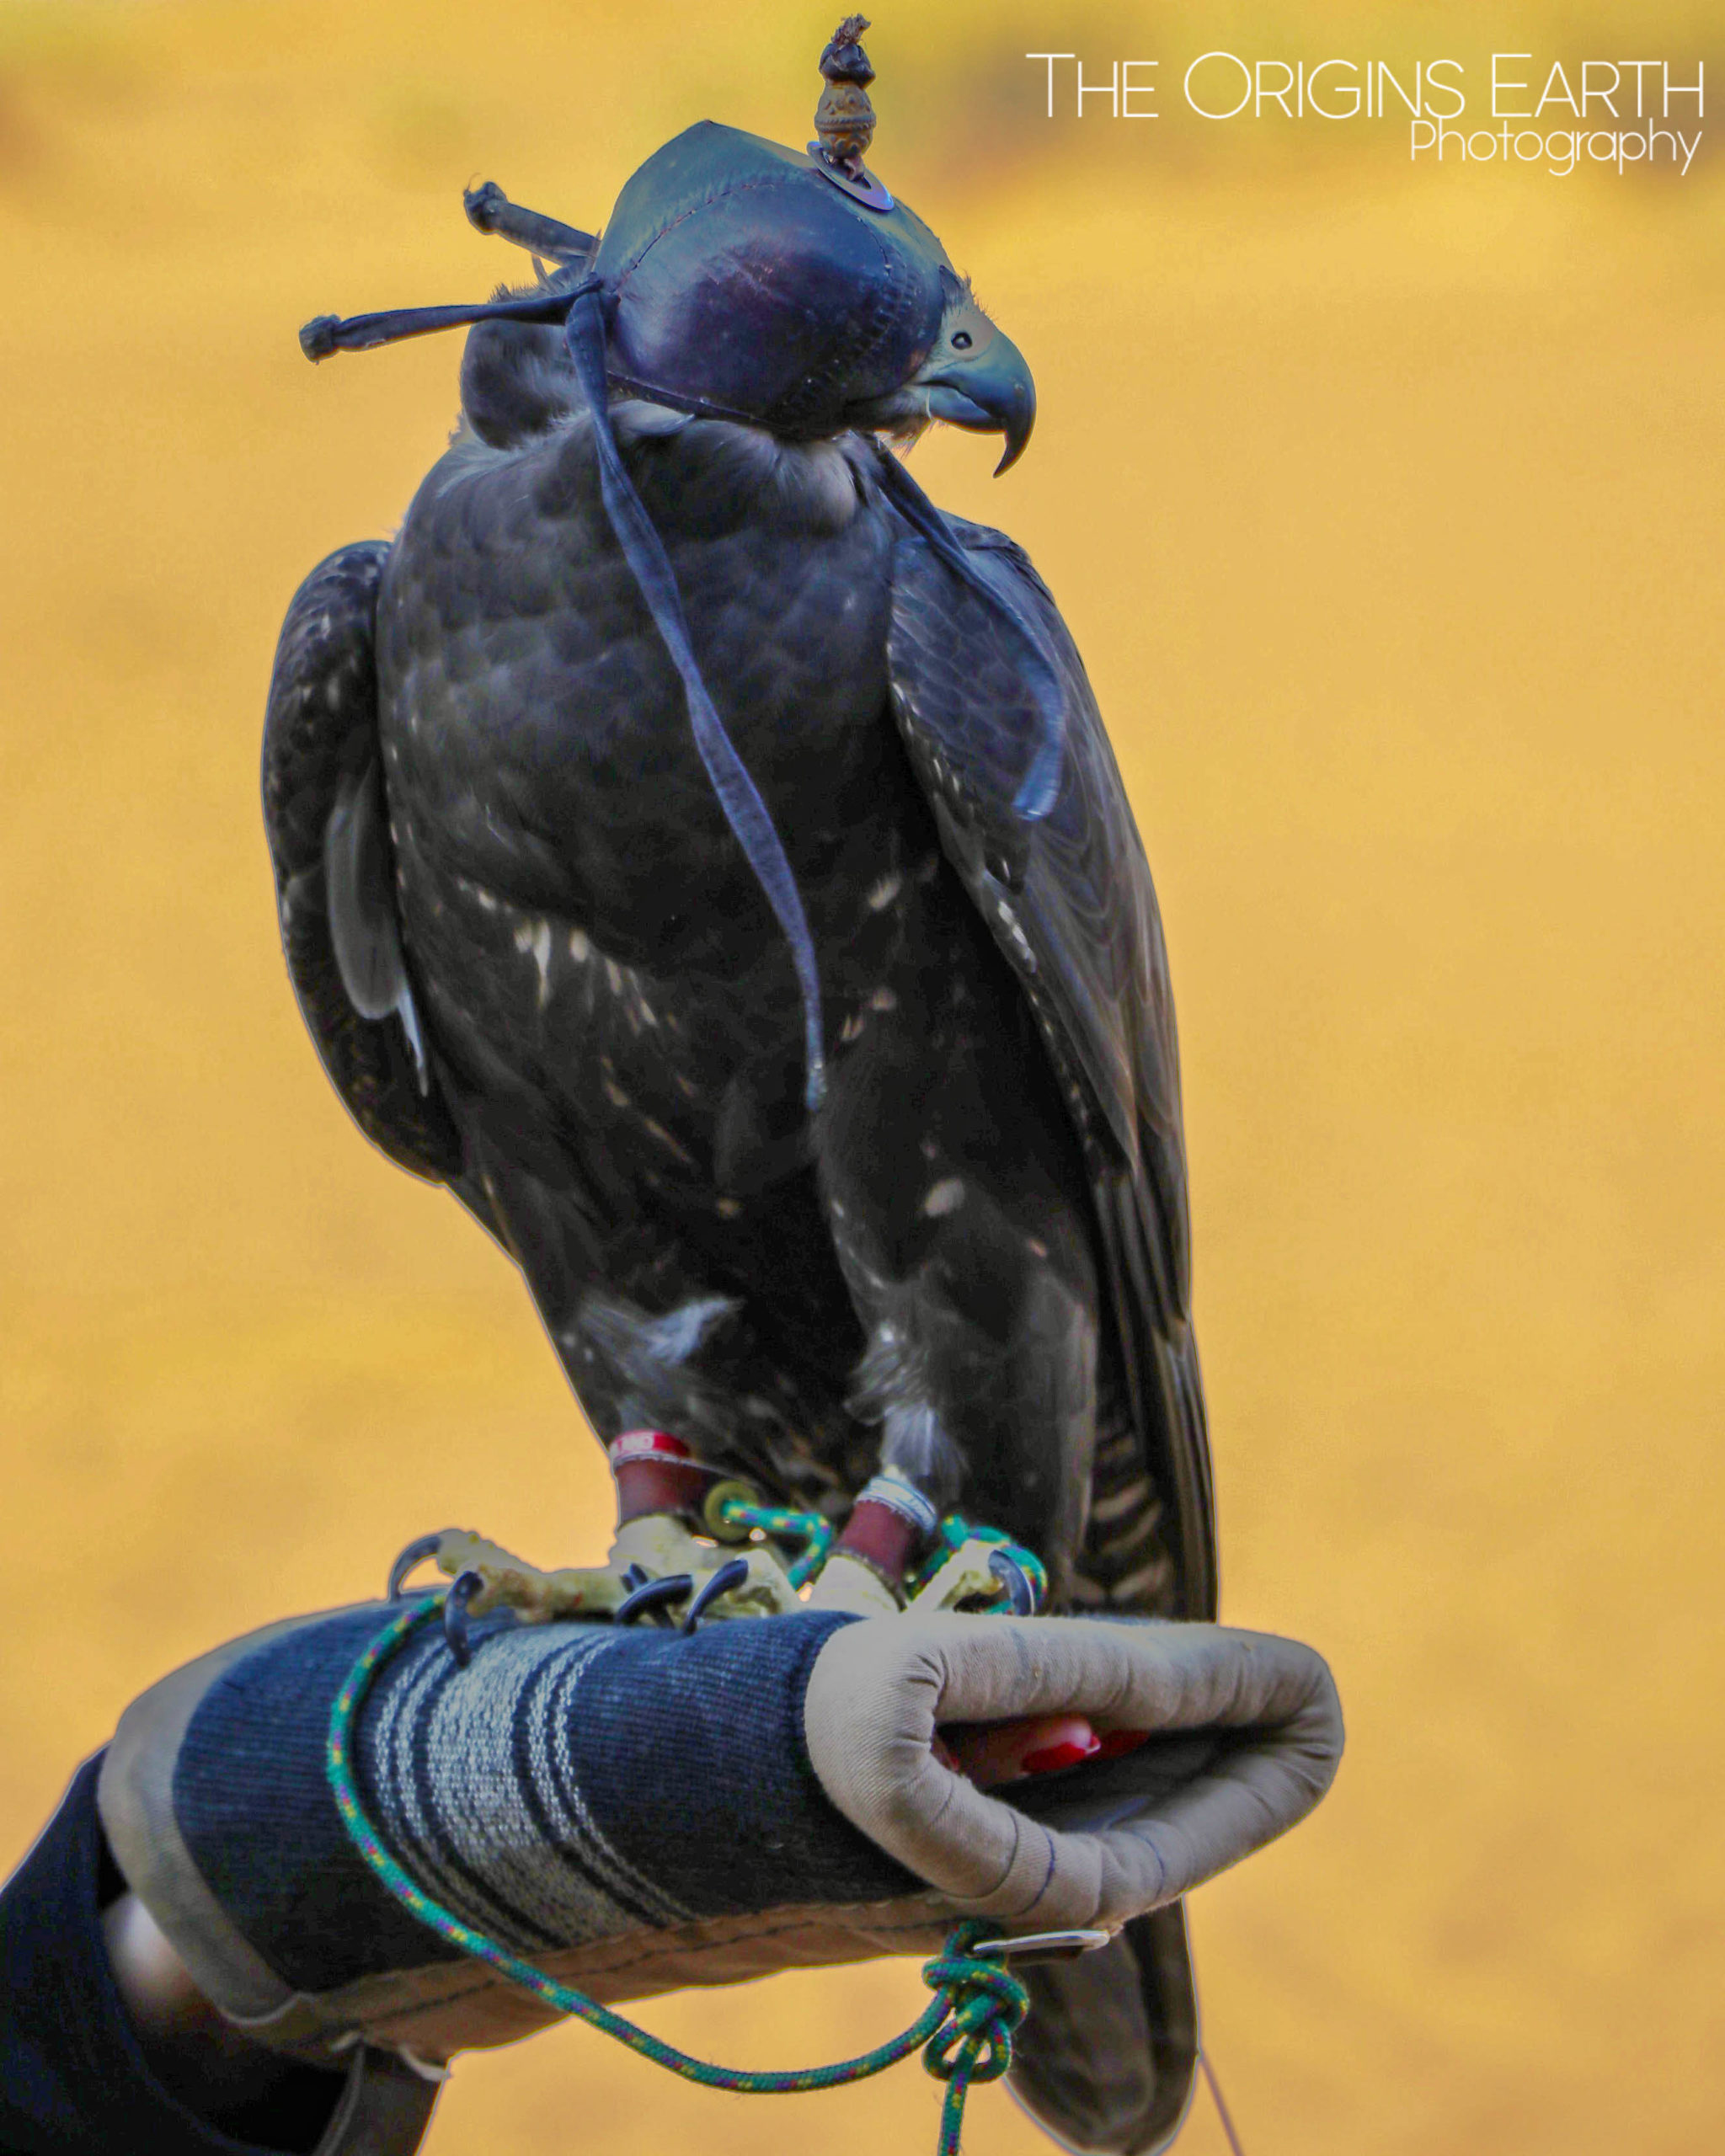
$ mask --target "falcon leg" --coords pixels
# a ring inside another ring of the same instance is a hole
[[[857,1500],[842,1534],[810,1591],[813,1605],[864,1614],[894,1614],[903,1606],[907,1581],[935,1536],[941,1518],[937,1506],[909,1475],[889,1465],[871,1479]]]
[[[458,1660],[464,1660],[467,1620],[507,1608],[527,1625],[588,1618],[629,1622],[661,1605],[687,1617],[728,1619],[777,1614],[804,1606],[775,1554],[763,1545],[733,1555],[669,1522],[635,1522],[620,1531],[606,1566],[544,1571],[472,1531],[453,1528],[410,1543],[392,1569],[392,1594],[399,1593],[409,1572],[428,1556],[453,1582],[446,1603],[446,1629]],[[644,1550],[655,1561],[643,1563]]]
[[[485,1538],[467,1529],[450,1529],[410,1542],[391,1568],[390,1593],[393,1599],[403,1591],[408,1575],[428,1556],[462,1592],[450,1591],[466,1615],[483,1616],[497,1609],[510,1608],[523,1622],[536,1624],[568,1619],[612,1616],[628,1593],[620,1566],[543,1571]]]
[[[606,1566],[544,1571],[470,1530],[451,1529],[415,1539],[401,1552],[389,1572],[389,1597],[398,1598],[414,1566],[430,1558],[453,1582],[446,1600],[445,1630],[457,1661],[466,1662],[468,1620],[506,1608],[527,1624],[600,1617],[628,1623],[655,1609],[687,1606],[683,1622],[689,1630],[704,1617],[724,1619],[774,1614],[802,1607],[800,1598],[775,1552],[764,1543],[733,1552],[739,1533],[713,1500],[745,1486],[717,1482],[677,1441],[661,1433],[632,1433],[611,1448],[622,1515]]]
[[[882,1471],[860,1499],[816,1599],[853,1589],[857,1569],[869,1569],[895,1604],[921,1566],[938,1519],[953,1510],[1024,1544],[1048,1567],[1057,1605],[1066,1598],[1071,1566],[1083,1533],[1096,1436],[1101,1313],[1083,1162],[1039,1042],[1015,1016],[1017,990],[974,920],[958,914],[943,926],[928,923],[939,958],[893,972],[846,1027],[818,1136],[820,1174],[836,1251],[868,1343],[852,1379],[852,1412],[880,1426]],[[1026,1582],[1003,1581],[983,1549],[941,1585],[940,1606],[1029,1598]]]

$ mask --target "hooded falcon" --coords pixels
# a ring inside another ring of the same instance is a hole
[[[617,1465],[621,1516],[675,1517],[692,1531],[713,1477],[843,1527],[814,1596],[891,1609],[953,1512],[1034,1552],[1056,1609],[1210,1619],[1217,1591],[1210,1465],[1190,1306],[1189,1230],[1174,1023],[1162,932],[1145,855],[1084,669],[1048,589],[1011,539],[938,512],[895,452],[933,419],[1004,435],[1003,471],[1023,450],[1035,413],[1031,374],[932,233],[868,168],[870,70],[851,18],[824,52],[817,140],[802,152],[704,122],[662,147],[628,182],[598,238],[481,187],[467,198],[473,222],[535,253],[538,283],[484,303],[312,322],[302,334],[311,357],[466,323],[460,426],[390,541],[345,547],[313,571],[291,604],[274,665],[264,746],[264,802],[288,969],[323,1064],[361,1130],[403,1168],[448,1187],[519,1266],[573,1389]],[[1197,2020],[1178,1904],[1076,1962],[1039,1968],[1012,2078],[1027,2105],[1071,2148],[1146,2151],[1172,2137],[1190,2094]]]

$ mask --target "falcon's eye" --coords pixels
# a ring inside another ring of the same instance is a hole
[[[961,330],[954,334],[951,340],[953,348],[959,350],[968,350],[971,348],[973,339],[969,332]]]

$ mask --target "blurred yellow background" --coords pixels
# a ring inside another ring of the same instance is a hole
[[[1411,166],[1395,127],[1045,120],[1033,48],[1163,59],[1163,109],[1192,55],[1461,56],[1476,95],[1494,47],[1556,58],[1705,53],[1706,10],[1653,6],[1138,8],[925,0],[879,23],[876,168],[934,224],[1037,371],[1043,417],[1025,462],[996,488],[984,446],[948,435],[916,454],[924,485],[1029,545],[1085,649],[1132,786],[1166,910],[1182,1021],[1204,1342],[1220,1481],[1226,1615],[1309,1638],[1333,1660],[1352,1731],[1337,1791],[1309,1827],[1196,1898],[1209,2039],[1251,2156],[1703,2152],[1725,2145],[1719,1479],[1725,1248],[1721,734],[1725,201],[1712,132],[1687,179]],[[131,1694],[174,1662],[249,1625],[369,1593],[409,1534],[457,1518],[552,1563],[601,1553],[607,1483],[514,1276],[453,1204],[367,1152],[318,1073],[280,965],[254,782],[275,628],[298,578],[335,544],[389,530],[452,419],[458,346],[446,339],[309,369],[294,332],[312,313],[478,296],[523,262],[467,230],[458,192],[473,177],[590,225],[660,141],[703,115],[803,141],[831,10],[431,3],[0,6],[0,1434],[8,1552],[0,1664],[0,1869]],[[768,2111],[682,2086],[579,2030],[460,2068],[431,2139],[433,2156],[754,2150],[771,2134],[843,2155],[932,2145],[935,2092],[917,2072]],[[665,2002],[648,2017],[678,2041],[740,2064],[833,2057],[907,2020],[922,1994],[911,1964]],[[972,2107],[975,2156],[1045,2147],[995,2089]],[[1221,2135],[1202,2100],[1183,2148],[1215,2156]]]

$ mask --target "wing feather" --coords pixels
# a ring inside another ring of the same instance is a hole
[[[313,570],[291,601],[279,640],[269,696],[263,744],[262,796],[285,955],[300,1009],[328,1075],[363,1134],[404,1169],[435,1182],[458,1179],[464,1155],[455,1123],[427,1066],[395,906],[387,825],[380,784],[373,633],[377,589],[389,548],[380,542],[341,548]]]
[[[1021,642],[988,602],[946,568],[908,528],[895,543],[889,667],[895,709],[913,766],[934,808],[945,850],[1018,977],[1039,1024],[1087,1151],[1098,1242],[1105,1257],[1132,1420],[1175,1539],[1180,1614],[1211,1617],[1216,1601],[1215,1532],[1208,1438],[1190,1308],[1190,1230],[1173,1006],[1160,915],[1144,849],[1087,676],[1053,599],[1022,550],[1002,535],[953,519],[953,530],[988,582],[999,582],[1036,625],[1057,667],[1065,707],[1062,776],[1047,815],[1027,821],[1012,803],[1039,741],[1039,714],[1022,669]]]

